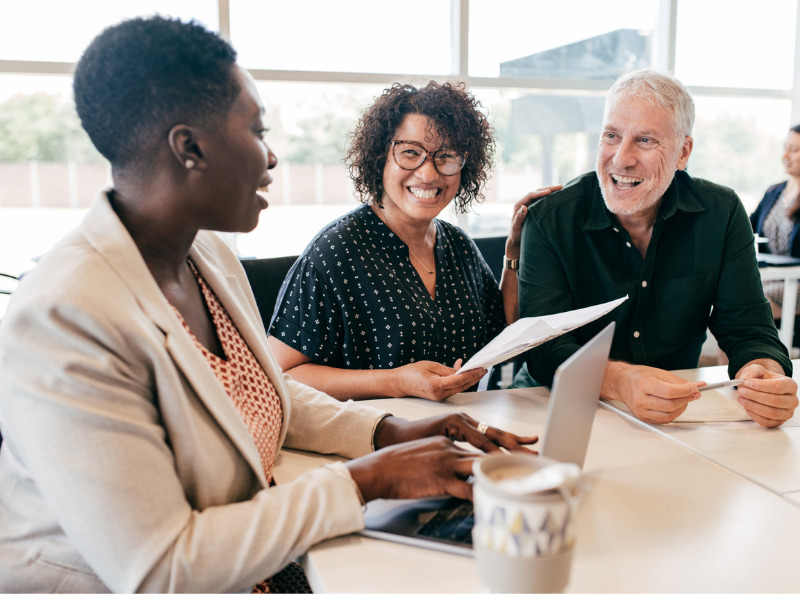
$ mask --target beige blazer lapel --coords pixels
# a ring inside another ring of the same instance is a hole
[[[284,380],[284,375],[268,347],[265,327],[261,320],[247,277],[237,257],[231,252],[220,261],[219,252],[210,247],[209,236],[215,236],[216,244],[223,243],[215,234],[201,231],[191,253],[191,257],[202,276],[211,287],[223,305],[256,359],[261,364],[280,397],[283,414],[279,443],[280,448],[287,433],[291,409],[291,404],[287,400],[289,393]],[[224,273],[217,265],[224,267]]]
[[[165,335],[165,347],[174,360],[176,366],[184,375],[197,397],[201,400],[248,462],[264,486],[268,486],[258,452],[250,434],[223,387],[198,350],[189,334],[185,331],[151,274],[132,238],[113,210],[105,192],[100,194],[87,214],[81,226],[86,238],[127,286],[144,312]],[[200,259],[204,270],[208,271],[207,260]],[[216,294],[218,286],[212,285]]]

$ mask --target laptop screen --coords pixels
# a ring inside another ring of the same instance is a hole
[[[543,443],[541,450],[542,455],[563,462],[570,462],[583,466],[615,327],[613,321],[562,364],[556,373],[549,403]],[[450,497],[436,497],[413,500],[374,500],[368,503],[365,518],[366,527],[360,535],[442,551],[472,556],[471,530],[474,519],[471,502]]]

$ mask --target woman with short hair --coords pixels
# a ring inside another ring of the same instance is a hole
[[[250,75],[235,63],[236,53],[222,38],[195,24],[156,17],[126,21],[103,32],[92,42],[75,69],[75,102],[84,128],[112,166],[113,187],[100,193],[79,227],[65,237],[27,274],[12,298],[0,332],[0,428],[4,435],[0,455],[0,592],[159,592],[308,591],[308,585],[295,559],[319,541],[363,529],[362,503],[376,497],[418,497],[443,494],[471,498],[469,476],[478,452],[455,445],[458,439],[481,450],[516,449],[536,441],[482,426],[460,413],[410,423],[364,405],[341,403],[282,374],[270,352],[257,307],[239,260],[215,231],[249,231],[256,226],[277,159],[264,141],[263,105]],[[274,485],[273,469],[282,446],[354,458],[311,471],[289,483]]]

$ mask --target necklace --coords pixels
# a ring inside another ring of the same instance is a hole
[[[413,251],[410,246],[407,245],[408,249],[411,254],[429,275],[434,273],[434,271],[428,268],[419,258]],[[381,212],[382,212],[385,219],[386,219],[386,223],[392,231],[394,231],[393,227],[392,227],[387,214],[381,207]]]
[[[427,274],[432,274],[435,272],[434,271],[428,268],[417,256],[409,246],[409,251],[414,258],[416,258],[417,262],[429,273]]]

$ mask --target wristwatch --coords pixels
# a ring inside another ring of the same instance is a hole
[[[511,269],[509,270],[517,271],[519,267],[519,259],[517,258],[511,259],[504,255],[504,268]]]

